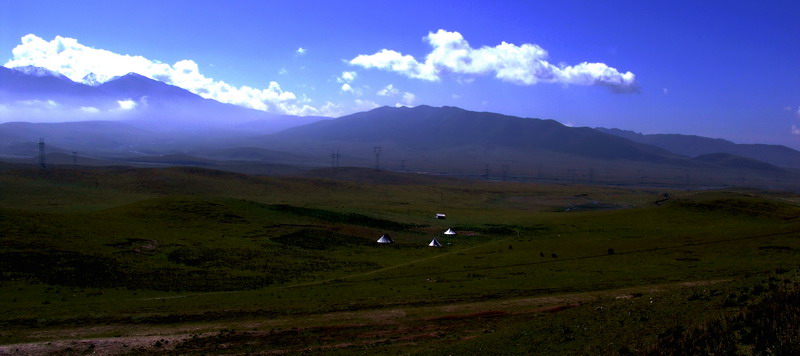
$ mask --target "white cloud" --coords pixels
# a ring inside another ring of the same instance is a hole
[[[332,102],[328,101],[319,108],[318,116],[319,115],[331,117],[338,117],[343,115],[343,111],[341,106]]]
[[[416,100],[416,96],[412,93],[408,92],[404,92],[402,96],[402,102],[407,106],[409,106],[413,105],[414,101]]]
[[[357,95],[355,96],[359,96],[363,93],[361,89],[354,88],[349,84],[354,81],[357,76],[357,72],[353,71],[344,71],[340,76],[336,78],[337,82],[343,84],[340,88],[340,92],[347,92]]]
[[[124,119],[128,117],[133,113],[132,109],[143,104],[130,100],[118,101],[116,106],[108,108],[99,108],[92,106],[71,106],[68,104],[63,104],[53,100],[19,100],[12,103],[0,105],[0,122],[17,121],[21,118],[28,122],[67,122],[89,120],[96,119],[98,114],[104,114],[104,120],[109,120]]]
[[[307,51],[308,50],[302,47],[299,47],[296,51],[297,54],[300,55],[304,55]]]
[[[401,96],[401,102],[396,103],[395,106],[412,106],[416,98],[415,94],[408,92],[403,92],[392,85],[394,84],[390,84],[376,92],[376,95],[387,97]]]
[[[374,102],[373,101],[367,100],[356,99],[354,102],[354,106],[351,108],[355,111],[363,111],[370,110],[381,106]]]
[[[95,73],[98,78],[111,78],[133,72],[173,85],[179,86],[203,97],[223,102],[260,110],[297,115],[316,111],[316,109],[298,100],[294,93],[282,90],[277,82],[271,81],[266,88],[262,89],[245,86],[236,87],[225,82],[209,78],[200,73],[197,63],[191,60],[181,60],[172,65],[138,56],[119,54],[106,50],[92,48],[81,44],[75,39],[57,36],[49,42],[32,34],[22,37],[21,43],[12,50],[13,58],[3,66],[12,67],[32,65],[45,68],[62,74],[75,81],[79,81],[90,73]]]
[[[100,112],[100,110],[98,108],[90,106],[83,106],[78,109],[81,111],[81,112],[89,114],[95,114]]]
[[[602,85],[618,92],[630,92],[638,89],[634,73],[629,72],[621,73],[616,69],[603,63],[592,63],[584,62],[573,66],[552,64],[547,61],[548,53],[536,44],[523,44],[519,46],[504,42],[494,47],[485,46],[477,49],[472,48],[460,33],[441,30],[435,33],[430,33],[424,38],[432,48],[422,63],[409,55],[405,55],[392,50],[384,49],[371,55],[359,55],[351,60],[349,64],[369,68],[375,68],[396,72],[411,78],[433,81],[439,81],[443,73],[450,73],[471,76],[493,74],[497,79],[522,85],[533,85],[539,83],[556,83],[582,85]],[[460,79],[468,82],[470,78]]]
[[[133,110],[137,105],[137,104],[134,100],[128,99],[127,100],[123,100],[117,101],[119,106],[120,111],[121,110]]]
[[[800,128],[799,128],[794,125],[792,125],[791,128],[791,133],[794,135],[800,135]]]
[[[32,100],[24,100],[16,101],[14,105],[30,110],[40,111],[43,110],[52,110],[57,109],[62,105],[54,100],[44,100],[34,99]]]
[[[425,66],[409,55],[403,55],[398,52],[391,50],[384,49],[379,52],[372,55],[359,55],[348,62],[353,65],[358,65],[368,69],[373,68],[384,69],[401,73],[411,78],[422,79],[431,81],[435,81],[439,80],[437,73],[433,72],[429,66]]]
[[[398,89],[394,88],[393,84],[388,84],[387,86],[379,90],[379,91],[375,93],[380,96],[393,96],[399,94],[400,92]]]
[[[357,72],[353,71],[345,71],[343,72],[342,72],[341,76],[337,77],[337,81],[340,83],[349,83],[354,81],[357,76]]]

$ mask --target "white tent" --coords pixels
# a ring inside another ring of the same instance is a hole
[[[389,236],[388,234],[383,234],[377,241],[377,243],[382,244],[389,244],[394,242]]]
[[[456,235],[456,232],[449,228],[442,234],[447,235]]]
[[[442,244],[435,238],[433,238],[433,239],[429,244],[428,246],[431,247],[442,247]]]

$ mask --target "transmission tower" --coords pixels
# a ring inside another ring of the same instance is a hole
[[[41,168],[46,168],[45,155],[45,146],[44,139],[40,137],[39,146],[39,164]]]
[[[506,164],[502,165],[501,164],[502,176],[503,181],[506,181],[509,169],[509,166]]]
[[[380,146],[374,146],[374,151],[376,160],[376,164],[375,168],[377,171],[381,171],[380,170],[379,158],[382,151],[382,147]]]
[[[339,152],[338,150],[336,151],[331,153],[330,158],[331,156],[331,166],[332,168],[339,167]]]
[[[488,180],[489,178],[490,171],[489,166],[489,164],[487,164],[485,165],[484,174],[484,179]]]
[[[405,170],[405,164],[406,160],[401,160],[401,172],[405,172],[406,168]]]
[[[73,151],[72,153],[72,157],[73,165],[77,165],[77,151]]]

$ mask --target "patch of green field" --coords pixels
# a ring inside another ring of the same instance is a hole
[[[313,316],[328,313],[487,302],[498,300],[582,293],[688,281],[734,280],[762,271],[795,270],[800,260],[800,206],[776,192],[732,191],[669,191],[671,199],[656,204],[666,191],[601,187],[466,181],[409,176],[410,184],[402,184],[402,174],[383,179],[378,172],[348,172],[348,180],[258,177],[188,168],[154,169],[72,169],[0,171],[0,319],[0,344],[44,340],[64,328],[109,325],[178,325],[246,319],[275,320],[289,317],[299,328],[320,326]],[[542,331],[523,318],[492,313],[477,317],[508,322],[507,335]],[[647,318],[660,318],[680,309],[674,303]],[[389,233],[397,243],[383,246],[375,242],[382,233]],[[568,348],[576,351],[605,353],[612,349]],[[426,247],[434,236],[445,246],[441,248]],[[204,340],[188,346],[187,352],[201,350]],[[478,337],[488,345],[507,339]],[[364,330],[341,331],[343,340]],[[457,236],[441,235],[446,228],[455,228]],[[434,220],[434,213],[447,213],[447,220]],[[552,353],[567,350],[553,346]],[[457,332],[458,323],[446,330]]]

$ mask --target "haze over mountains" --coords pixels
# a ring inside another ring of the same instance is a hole
[[[42,68],[26,67],[11,69],[0,66],[0,101],[4,106],[4,111],[0,113],[0,121],[35,121],[46,115],[48,122],[61,121],[80,121],[99,120],[122,121],[148,130],[188,132],[209,131],[219,133],[219,130],[251,131],[256,127],[262,133],[275,132],[285,128],[324,119],[323,117],[302,117],[278,115],[203,98],[184,89],[133,73],[103,81],[95,75],[87,75],[83,83],[77,83],[62,75]]]
[[[277,115],[203,98],[186,90],[133,73],[108,80],[89,75],[79,84],[57,73],[34,67],[11,69],[0,66],[0,120],[7,122],[0,125],[0,156],[33,157],[38,153],[37,141],[42,138],[48,143],[48,151],[119,158],[169,155],[176,158],[173,163],[230,161],[308,166],[356,166],[469,175],[510,174],[536,176],[581,176],[589,182],[602,175],[610,177],[646,170],[686,181],[687,171],[705,171],[710,176],[714,170],[728,170],[730,175],[770,176],[776,174],[795,174],[788,170],[800,168],[800,152],[778,145],[742,145],[723,140],[684,135],[644,135],[617,129],[568,127],[555,121],[515,117],[494,113],[469,111],[454,107],[383,107],[334,119]],[[64,123],[34,123],[44,117]]]

